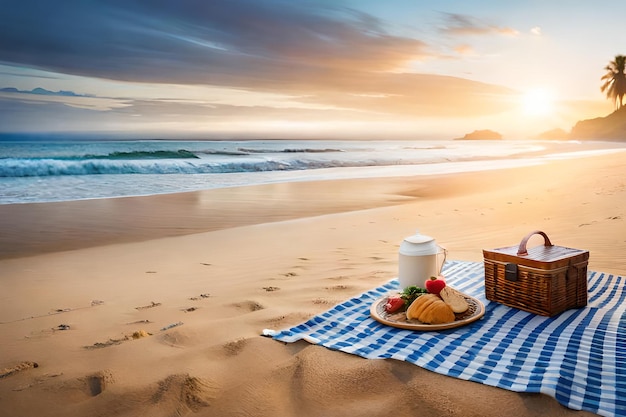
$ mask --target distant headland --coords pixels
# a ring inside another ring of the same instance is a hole
[[[503,136],[499,133],[491,130],[475,130],[474,132],[466,134],[461,138],[457,138],[454,140],[502,140]]]
[[[607,116],[578,121],[571,130],[570,132],[559,128],[554,129],[538,134],[534,139],[547,140],[605,140],[626,141],[626,107],[622,107]],[[471,133],[467,133],[461,138],[457,138],[454,140],[502,140],[503,136],[499,133],[491,130],[476,130]]]
[[[576,139],[619,140],[626,141],[626,106],[621,108],[608,115],[608,116],[579,121],[572,129],[568,137],[570,139]]]

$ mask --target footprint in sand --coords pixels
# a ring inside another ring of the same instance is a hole
[[[138,330],[129,335],[126,335],[121,338],[115,339],[111,338],[105,342],[97,342],[92,345],[84,346],[85,349],[92,350],[97,349],[104,348],[120,344],[127,341],[139,339],[145,337],[153,335],[143,330]]]
[[[281,274],[281,276],[286,277],[284,278],[270,278],[270,280],[284,280],[285,278],[289,279],[290,278],[297,276],[298,276],[298,274],[294,272],[289,272]],[[292,267],[295,268],[302,268],[298,266],[297,266]]]
[[[341,284],[337,285],[329,287],[325,287],[326,290],[336,291],[337,290],[346,290],[352,288],[349,286]]]
[[[196,301],[203,299],[209,298],[210,296],[210,294],[208,293],[203,293],[196,297],[190,297],[189,300]]]
[[[6,368],[0,370],[0,379],[10,376],[22,371],[34,368],[38,368],[39,366],[37,362],[25,361],[14,366]]]
[[[180,410],[189,410],[193,413],[198,413],[203,408],[211,406],[211,400],[216,397],[217,390],[216,385],[206,380],[191,376],[187,374],[175,374],[169,376],[163,380],[159,381],[157,391],[153,393],[150,399],[153,404],[163,404],[163,407],[168,407],[169,404],[176,404],[176,410],[167,413],[167,415],[179,415],[188,413]]]
[[[152,321],[145,319],[147,320],[140,320],[132,322],[126,323],[127,325],[138,324],[148,324],[152,323]]]
[[[63,323],[51,328],[49,328],[37,331],[33,331],[28,335],[24,338],[28,339],[48,337],[54,334],[58,331],[67,331],[71,329],[71,325]]]
[[[255,301],[246,301],[242,302],[233,304],[234,307],[241,309],[245,309],[251,312],[257,311],[265,309],[265,307],[259,303]]]
[[[161,303],[159,303],[151,302],[151,304],[144,306],[135,307],[135,309],[140,310],[152,308],[156,307],[161,305]]]
[[[171,347],[182,348],[192,346],[197,342],[193,335],[188,333],[184,331],[175,330],[175,331],[165,333],[160,335],[157,340],[162,343]]]
[[[223,346],[224,351],[230,356],[234,356],[240,353],[248,343],[247,339],[245,339],[241,338],[236,340],[225,343]]]
[[[312,303],[316,305],[333,305],[337,304],[337,301],[328,299],[320,298],[316,298],[312,300]]]
[[[115,345],[118,345],[127,340],[125,336],[124,338],[118,339],[110,339],[105,342],[97,342],[92,345],[86,346],[83,347],[86,349],[91,350],[103,348],[108,347]]]
[[[82,378],[82,381],[85,383],[87,390],[91,396],[96,396],[102,393],[107,387],[109,385],[115,382],[113,376],[110,372],[106,371],[102,371]]]
[[[165,331],[170,329],[176,327],[183,325],[183,322],[178,322],[167,325],[159,330],[164,331]]]

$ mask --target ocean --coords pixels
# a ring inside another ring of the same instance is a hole
[[[0,204],[16,204],[160,194],[279,182],[439,174],[538,164],[549,159],[572,157],[583,154],[626,150],[626,143],[614,142],[496,141],[446,141],[436,140],[402,141],[274,140],[206,141],[156,140],[112,141],[78,140],[71,141],[1,140],[0,145]]]

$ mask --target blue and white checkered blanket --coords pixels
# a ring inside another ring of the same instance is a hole
[[[519,392],[540,392],[551,396],[566,407],[577,410],[586,410],[604,416],[626,416],[626,281],[624,277],[597,272],[588,272],[588,307],[569,310],[551,318],[540,316],[488,301],[485,297],[483,263],[448,261],[442,271],[450,285],[482,301],[486,308],[485,316],[476,322],[450,330],[428,332],[405,330],[383,325],[370,317],[370,304],[392,291],[397,291],[399,283],[395,279],[382,286],[342,303],[302,324],[279,332],[265,331],[266,335],[283,342],[294,342],[301,339],[333,349],[372,359],[389,358],[406,361],[441,374]]]

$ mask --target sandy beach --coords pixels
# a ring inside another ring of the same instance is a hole
[[[261,336],[262,329],[281,329],[293,326],[351,297],[393,279],[397,274],[398,249],[402,239],[418,229],[448,248],[450,260],[482,261],[482,249],[514,245],[531,230],[543,230],[558,245],[590,250],[589,269],[626,276],[626,153],[555,161],[530,167],[446,175],[276,184],[159,196],[0,206],[0,384],[0,417],[150,416],[416,416],[592,416],[589,412],[571,411],[546,395],[512,392],[444,376],[396,360],[368,360],[303,342],[286,344]],[[539,237],[531,239],[531,245],[542,243]]]

